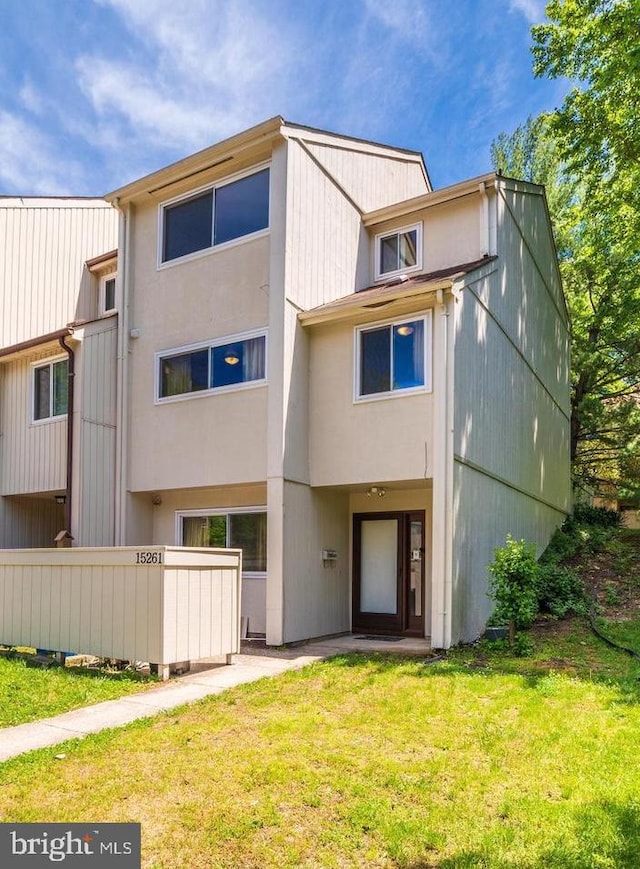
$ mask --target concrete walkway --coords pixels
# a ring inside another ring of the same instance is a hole
[[[261,648],[259,644],[245,644],[241,654],[234,656],[231,666],[211,662],[197,662],[189,673],[157,687],[118,699],[104,702],[37,721],[0,729],[0,762],[33,750],[52,746],[73,738],[81,738],[108,728],[119,727],[138,719],[152,716],[224,691],[235,686],[303,667],[309,664],[346,652],[392,652],[411,655],[429,655],[430,649],[428,641],[407,639],[392,642],[349,635],[304,644],[296,648],[276,649]]]

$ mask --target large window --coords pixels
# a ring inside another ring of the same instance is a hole
[[[375,275],[376,279],[392,277],[407,271],[412,271],[422,267],[422,226],[419,224],[414,226],[404,228],[376,236],[375,243]]]
[[[356,399],[388,395],[408,391],[423,391],[430,388],[430,370],[428,349],[430,344],[430,314],[415,319],[399,321],[356,330]]]
[[[269,168],[259,171],[230,182],[218,185],[192,196],[163,205],[161,209],[161,262],[166,262],[268,229],[269,223]]]
[[[50,361],[45,364],[38,365],[33,368],[33,421],[39,421],[46,420],[65,415],[68,407],[68,357],[63,359]]]
[[[265,574],[267,569],[267,515],[263,508],[243,510],[219,512],[215,511],[205,511],[198,515],[192,512],[178,514],[177,520],[179,544],[186,546],[242,549],[243,574]]]
[[[260,384],[266,380],[266,334],[248,334],[243,335],[157,354],[157,399],[160,400],[193,394]]]

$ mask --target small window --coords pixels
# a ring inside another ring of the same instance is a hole
[[[357,371],[357,383],[356,398],[364,398],[387,395],[406,391],[421,391],[429,388],[429,370],[427,352],[429,317],[387,324],[370,328],[357,330],[356,335]]]
[[[238,511],[197,515],[179,515],[179,545],[201,547],[229,548],[242,549],[243,573],[264,574],[267,569],[267,513],[253,509],[247,512]]]
[[[116,274],[110,274],[100,278],[100,314],[110,313],[116,309]]]
[[[227,339],[223,342],[190,348],[185,348],[179,352],[158,355],[158,400],[189,394],[215,391],[220,389],[264,382],[266,378],[266,336],[261,334],[256,336],[244,337],[239,336],[231,341]]]
[[[267,229],[269,225],[269,169],[267,168],[227,183],[218,185],[196,195],[162,207],[162,229],[161,262],[166,262],[228,242]]]
[[[68,405],[68,358],[50,362],[43,365],[39,365],[33,369],[33,421],[40,421],[62,416],[67,413]]]
[[[375,251],[376,261],[375,278],[388,277],[417,269],[422,267],[421,232],[421,225],[399,229],[391,233],[376,236]]]

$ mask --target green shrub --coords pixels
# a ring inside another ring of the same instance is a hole
[[[494,561],[488,568],[491,575],[490,582],[490,597],[497,603],[493,621],[502,621],[520,628],[525,628],[531,625],[537,613],[538,604],[537,587],[537,577],[538,567],[536,563],[534,546],[522,540],[517,541],[507,534],[506,544],[494,550]]]
[[[526,633],[517,633],[516,635],[511,649],[514,655],[521,658],[525,657],[529,657],[533,654],[534,648],[534,644],[531,638]]]
[[[552,563],[556,564],[572,557],[579,551],[581,544],[576,534],[567,530],[563,527],[555,531],[551,539],[540,560],[543,563]]]
[[[587,610],[587,600],[582,582],[573,570],[555,563],[547,563],[541,562],[538,567],[538,597],[539,607],[542,612],[548,612],[559,618],[563,618],[570,612],[584,614]]]
[[[622,514],[618,511],[611,510],[603,507],[595,507],[585,504],[576,504],[573,511],[572,515],[567,519],[565,524],[570,524],[600,526],[606,528],[616,528],[621,526],[622,522]]]

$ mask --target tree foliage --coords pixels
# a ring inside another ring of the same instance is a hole
[[[528,121],[509,135],[502,134],[493,144],[492,155],[496,169],[545,185],[559,254],[564,286],[572,323],[572,383],[571,452],[575,482],[606,493],[613,487],[625,494],[640,494],[640,232],[640,0],[554,0],[547,7],[548,23],[533,28],[535,73],[552,77],[567,76],[578,81],[558,111]]]

